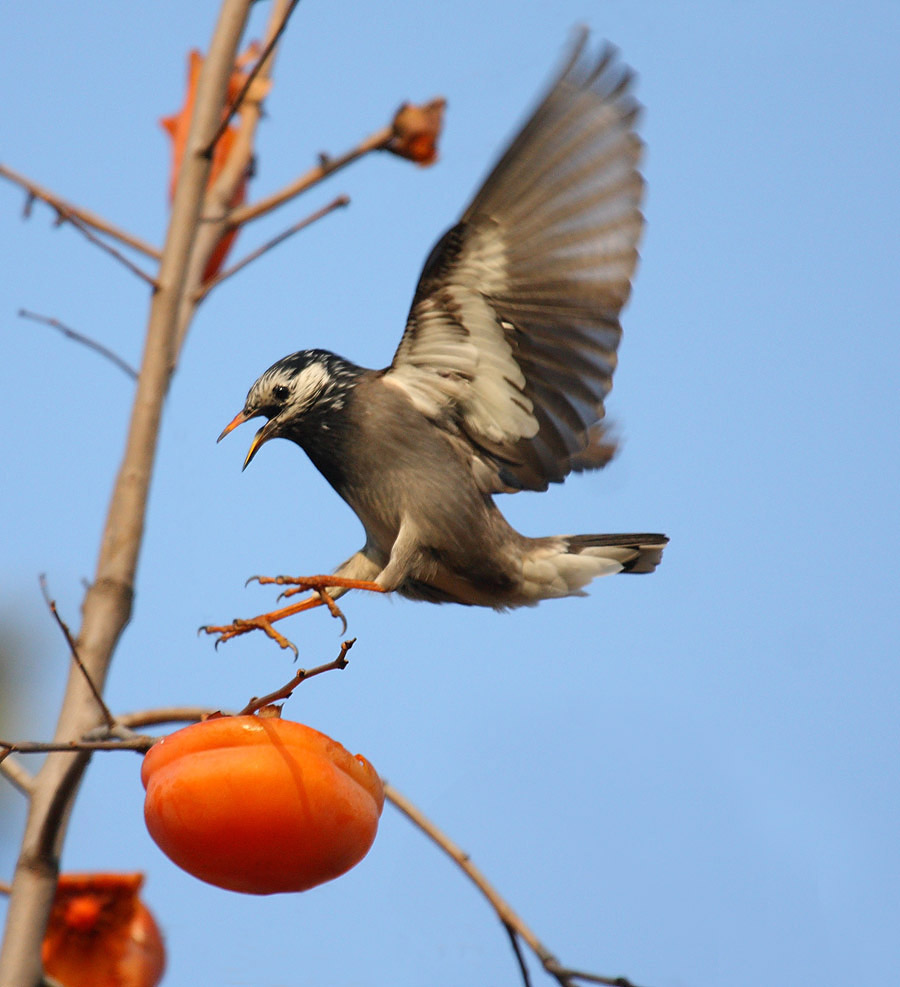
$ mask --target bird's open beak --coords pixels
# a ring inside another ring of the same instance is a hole
[[[273,430],[271,421],[257,431],[245,458],[242,470],[246,468],[260,447],[272,434]],[[228,434],[240,425],[253,418],[258,416],[259,412],[248,414],[242,409],[225,428],[219,436],[217,442],[221,441]]]

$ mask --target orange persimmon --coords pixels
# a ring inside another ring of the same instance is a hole
[[[257,894],[303,891],[343,874],[363,858],[373,843],[385,796],[378,775],[365,758],[351,755],[338,743],[308,726],[271,716],[218,716],[175,732],[155,743],[143,759],[142,780],[146,790],[145,819],[150,835],[172,861],[199,879],[226,889]]]
[[[165,964],[165,950],[160,932],[151,914],[137,895],[144,879],[141,873],[86,873],[60,875],[42,950],[42,956],[45,972],[66,987],[155,987],[162,977]]]

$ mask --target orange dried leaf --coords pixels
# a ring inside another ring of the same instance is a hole
[[[446,101],[442,99],[436,99],[424,105],[403,104],[396,113],[392,125],[394,134],[386,149],[397,155],[409,159],[422,166],[431,165],[437,158],[437,140],[441,132]]]
[[[170,136],[172,145],[169,191],[170,203],[173,198],[186,148],[188,134],[193,114],[197,85],[204,60],[200,51],[192,50],[189,56],[187,82],[184,104],[178,113],[161,119],[160,124]],[[228,85],[227,106],[234,102],[247,80],[246,69],[258,59],[261,49],[258,43],[252,42],[237,59]],[[230,125],[221,136],[214,150],[208,182],[208,187],[214,183],[224,168],[234,147],[238,129]],[[209,258],[203,276],[204,281],[211,279],[221,268],[238,231],[233,228],[224,234]],[[245,98],[245,102],[260,102],[269,91],[270,80],[255,78]],[[246,198],[246,189],[249,176],[245,174],[232,195],[229,204],[232,208],[242,204]]]

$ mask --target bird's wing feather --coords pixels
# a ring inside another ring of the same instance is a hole
[[[643,223],[640,211],[643,183],[637,169],[642,146],[634,131],[639,107],[629,92],[631,75],[606,47],[597,59],[589,56],[583,35],[565,67],[485,182],[460,221],[436,245],[423,269],[402,340],[383,381],[404,391],[420,411],[439,424],[468,438],[478,455],[496,466],[495,490],[544,489],[574,469],[594,468],[608,459],[590,452],[598,436],[592,428],[604,415],[603,401],[610,389],[620,335],[619,314],[628,297]]]

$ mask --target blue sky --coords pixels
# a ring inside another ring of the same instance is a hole
[[[363,543],[359,523],[294,446],[273,442],[241,473],[249,432],[214,445],[258,373],[287,352],[319,344],[370,367],[390,361],[426,251],[457,215],[552,69],[575,23],[587,23],[637,70],[645,122],[648,227],[609,408],[627,441],[612,467],[543,494],[504,498],[503,510],[526,534],[663,529],[673,540],[654,577],[602,579],[587,599],[556,601],[508,615],[355,596],[344,607],[357,640],[349,669],[304,685],[285,710],[358,750],[462,844],[563,963],[657,987],[895,981],[900,921],[897,438],[898,27],[895,3],[551,3],[317,4],[299,7],[280,55],[259,143],[255,197],[281,187],[325,150],[337,154],[388,120],[399,101],[446,95],[449,105],[439,165],[423,171],[390,157],[370,158],[242,235],[235,257],[344,191],[353,204],[258,262],[212,295],[198,315],[167,407],[132,620],[110,674],[109,701],[117,711],[187,702],[232,708],[288,679],[291,660],[259,635],[214,649],[195,627],[265,610],[273,594],[242,584],[249,574],[327,571]],[[43,607],[36,577],[44,571],[65,618],[76,627],[83,579],[91,578],[107,499],[121,450],[132,385],[112,364],[15,314],[22,307],[56,317],[138,362],[147,306],[145,287],[40,208],[21,222],[22,194],[4,182],[0,191],[0,383],[4,396],[0,586],[3,620],[30,639],[22,707],[0,735],[49,736],[66,675],[66,651]],[[146,895],[170,942],[169,985],[517,984],[518,974],[502,929],[461,875],[388,806],[371,856],[347,877],[304,895],[257,900],[209,888],[181,873],[158,852],[143,828],[137,757],[96,757],[73,817],[64,868],[146,870]],[[181,105],[187,50],[207,44],[215,4],[18,4],[4,10],[2,161],[155,243],[165,232],[168,144],[156,121]],[[333,657],[339,644],[337,624],[314,612],[285,627],[308,666]],[[0,878],[11,874],[22,804],[4,800]]]

